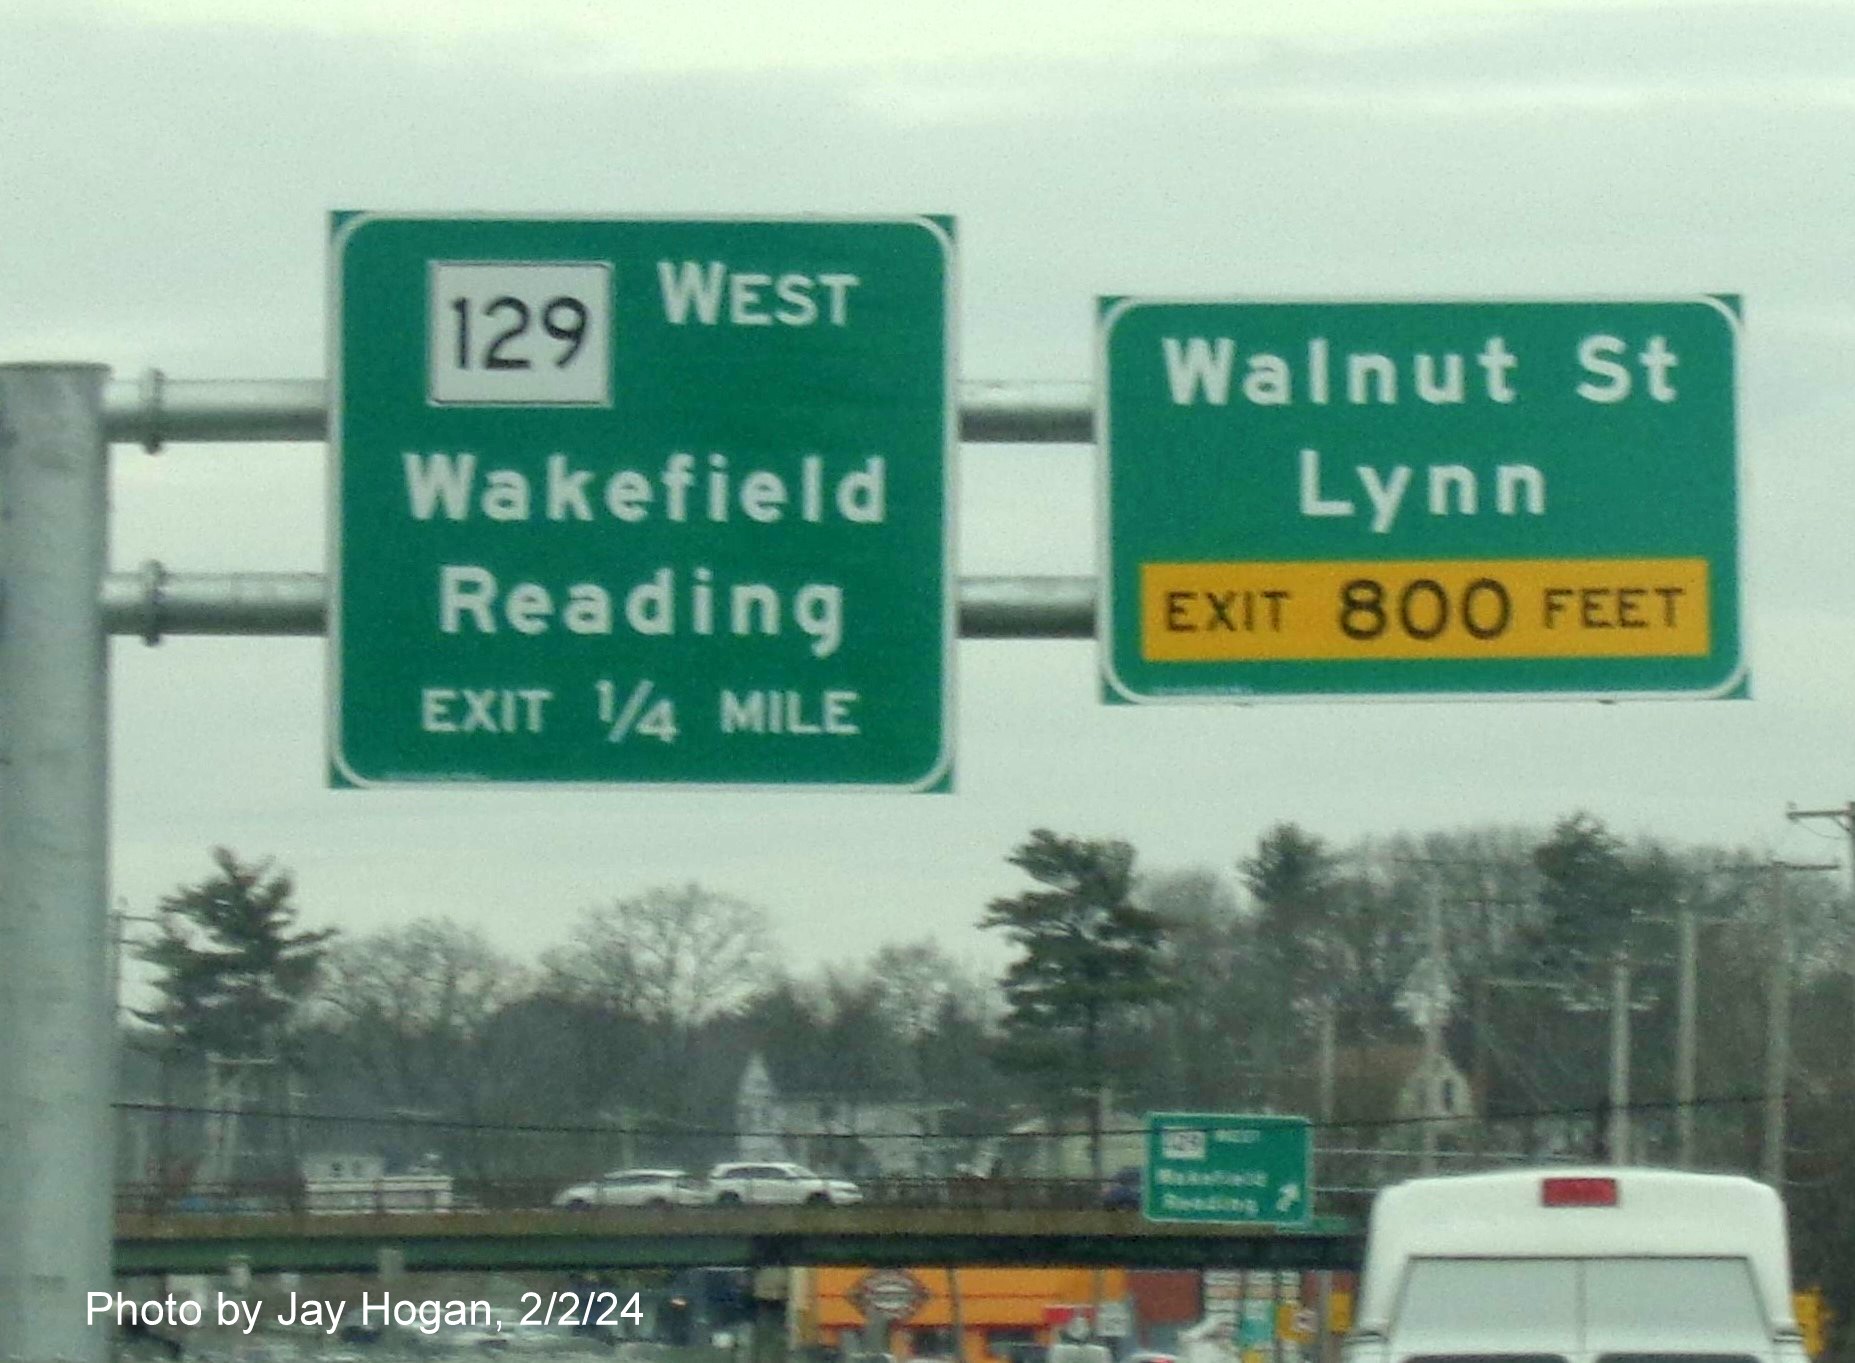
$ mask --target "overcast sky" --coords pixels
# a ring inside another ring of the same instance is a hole
[[[290,867],[308,920],[363,931],[448,914],[522,955],[557,940],[582,908],[657,884],[694,880],[765,904],[795,965],[860,957],[882,942],[931,935],[976,960],[998,959],[973,926],[988,897],[1021,887],[1003,858],[1032,827],[1131,839],[1149,870],[1230,866],[1272,821],[1294,820],[1332,840],[1597,813],[1620,831],[1823,857],[1839,847],[1784,821],[1786,802],[1822,807],[1855,797],[1855,628],[1848,524],[1855,501],[1854,5],[1348,0],[922,5],[318,0],[9,0],[0,19],[0,359],[103,361],[128,378],[153,365],[182,380],[323,376],[327,215],[332,208],[599,214],[951,213],[959,222],[961,368],[967,378],[1090,381],[1098,295],[1499,298],[1745,296],[1741,390],[1743,594],[1755,699],[1725,702],[1103,707],[1090,643],[962,642],[954,795],[326,791],[321,640],[115,642],[113,888],[135,912],[207,870],[216,843]],[[116,450],[113,558],[121,570],[155,557],[175,572],[323,569],[326,453],[319,444]],[[1094,474],[1090,448],[966,447],[958,463],[960,572],[1095,574]]]

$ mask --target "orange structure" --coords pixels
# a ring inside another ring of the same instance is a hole
[[[791,1297],[793,1342],[850,1354],[865,1351],[892,1353],[897,1359],[924,1357],[964,1359],[965,1363],[1015,1363],[1016,1346],[1051,1344],[1060,1322],[1098,1302],[1124,1302],[1129,1295],[1126,1269],[1020,1268],[900,1269],[826,1268],[795,1270]],[[887,1316],[894,1322],[886,1341],[867,1339],[872,1314]],[[957,1275],[959,1318],[966,1346],[956,1357],[952,1344],[955,1307],[953,1277]]]

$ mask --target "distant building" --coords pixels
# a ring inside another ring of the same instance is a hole
[[[1128,1270],[1116,1266],[1099,1270],[1043,1267],[913,1268],[826,1267],[793,1269],[790,1301],[792,1341],[814,1357],[888,1356],[900,1360],[961,1358],[981,1363],[1024,1363],[1045,1358],[1047,1349],[1061,1341],[1060,1324],[1079,1313],[1091,1314],[1094,1303],[1129,1303]],[[953,1334],[956,1321],[964,1334],[956,1350]]]
[[[778,1095],[762,1056],[757,1052],[750,1056],[739,1083],[736,1100],[737,1160],[785,1162],[791,1160],[783,1135],[787,1128]]]
[[[354,1179],[370,1180],[385,1177],[387,1170],[387,1161],[384,1155],[334,1151],[308,1153],[303,1156],[300,1165],[302,1176],[306,1182]]]
[[[1333,1122],[1317,1135],[1316,1181],[1333,1191],[1365,1191],[1417,1173],[1424,1141],[1422,1117],[1436,1115],[1437,1150],[1446,1155],[1474,1140],[1481,1108],[1469,1077],[1444,1050],[1427,1063],[1423,1046],[1416,1044],[1383,1044],[1342,1048],[1335,1057]],[[1311,1100],[1304,1110],[1313,1113]]]
[[[453,1180],[431,1164],[422,1164],[407,1172],[387,1173],[388,1160],[381,1154],[349,1151],[320,1151],[303,1155],[299,1165],[302,1181],[302,1206],[312,1214],[449,1211],[454,1205]]]
[[[736,1097],[737,1160],[792,1160],[829,1173],[857,1177],[940,1177],[952,1173],[963,1144],[947,1138],[940,1127],[946,1105],[892,1100],[867,1101],[838,1097],[782,1096],[762,1055],[754,1053],[743,1070]]]
[[[1436,1128],[1440,1138],[1456,1140],[1470,1128],[1479,1112],[1469,1079],[1448,1056],[1440,1052],[1426,1060],[1422,1048],[1409,1048],[1417,1053],[1406,1069],[1397,1091],[1395,1115],[1403,1123],[1421,1129],[1416,1119],[1427,1117],[1441,1118]]]
[[[1053,1124],[1048,1117],[1036,1116],[1013,1125],[1000,1153],[998,1172],[1015,1177],[1039,1179],[1088,1179],[1095,1174],[1089,1123],[1080,1115],[1061,1118]],[[1122,1168],[1144,1166],[1146,1138],[1144,1119],[1108,1106],[1100,1119],[1102,1156],[1101,1171],[1107,1176]]]

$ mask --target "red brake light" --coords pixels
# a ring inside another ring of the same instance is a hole
[[[1541,1205],[1547,1207],[1618,1207],[1620,1197],[1618,1181],[1613,1177],[1558,1177],[1545,1177],[1541,1184]]]

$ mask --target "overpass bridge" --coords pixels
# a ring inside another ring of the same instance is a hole
[[[1055,1209],[752,1206],[688,1208],[615,1208],[577,1212],[542,1210],[335,1214],[121,1214],[116,1221],[114,1263],[117,1274],[214,1273],[241,1257],[256,1272],[374,1272],[390,1252],[407,1272],[436,1271],[671,1268],[689,1266],[1118,1266],[1158,1268],[1355,1269],[1363,1256],[1363,1229],[1344,1218],[1319,1218],[1307,1229],[1153,1222],[1123,1211]]]

